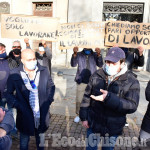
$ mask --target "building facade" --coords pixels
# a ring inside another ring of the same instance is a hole
[[[133,21],[148,23],[150,22],[150,1],[148,0],[130,0],[126,1],[122,0],[0,0],[0,13],[23,14],[28,15],[43,16],[52,17],[56,17],[60,18],[60,23],[78,22],[89,21],[103,21],[111,19],[118,20],[134,22]],[[69,67],[70,59],[72,53],[72,49],[66,50],[59,50],[58,48],[58,44],[53,42],[54,43],[48,42],[48,44],[52,49],[53,56],[52,63],[53,66],[64,66]],[[141,69],[148,71],[150,71],[150,54],[149,50],[145,50],[144,53],[145,59],[145,63],[144,67],[140,68]],[[1,42],[3,42],[7,47],[7,51],[11,50],[12,43],[15,39],[2,39],[1,37]],[[35,49],[36,49],[38,41],[30,41],[31,46]],[[25,43],[21,39],[22,47],[25,48]]]

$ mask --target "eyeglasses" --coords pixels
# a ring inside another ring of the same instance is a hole
[[[12,46],[12,48],[19,49],[21,49],[21,46]]]

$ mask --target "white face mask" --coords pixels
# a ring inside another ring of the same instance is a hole
[[[26,61],[25,63],[25,67],[30,70],[34,70],[36,68],[37,64],[37,60],[33,61],[29,61],[31,62]]]
[[[106,64],[105,66],[105,70],[108,75],[111,76],[115,75],[119,72],[118,71],[117,72],[118,68],[114,66],[111,66],[111,67]]]
[[[39,51],[45,51],[44,47],[39,47]]]

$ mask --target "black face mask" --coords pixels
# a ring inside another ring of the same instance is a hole
[[[15,49],[12,51],[16,54],[14,55],[20,55],[21,54],[21,50],[19,49]]]

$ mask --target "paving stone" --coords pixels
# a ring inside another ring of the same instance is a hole
[[[62,115],[52,115],[53,121],[51,121],[50,126],[45,135],[45,139],[48,140],[48,148],[45,148],[45,150],[64,150],[62,149],[69,150],[79,150],[86,149],[81,146],[82,147],[52,147],[53,139],[53,138],[48,135],[55,134],[61,134],[61,137],[74,137],[76,141],[77,140],[79,139],[81,140],[85,140],[86,134],[86,129],[81,125],[83,124],[79,123],[78,124],[73,122],[73,121],[74,120],[69,118],[74,118],[72,117],[66,117]],[[133,122],[131,121],[129,127],[124,127],[123,132],[124,133],[120,136],[123,137],[137,137],[138,139],[139,134],[140,126],[136,125],[134,121]],[[35,150],[36,148],[35,139],[32,135],[31,139],[30,137],[29,150]],[[11,150],[19,150],[19,139],[17,140],[13,139],[12,142],[13,143],[12,146]],[[133,148],[131,147],[126,147],[118,146],[120,147],[115,146],[115,150],[130,150]],[[130,117],[128,118],[132,120]],[[69,120],[69,122],[66,121]],[[72,120],[72,122],[70,121],[71,120]],[[62,119],[59,119],[60,118]]]

